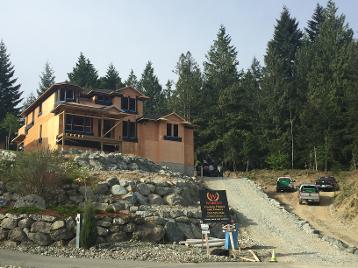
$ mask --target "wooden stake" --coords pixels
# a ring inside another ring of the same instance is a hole
[[[209,256],[209,245],[208,238],[208,234],[205,234],[205,239],[207,252],[207,256]]]
[[[260,262],[260,260],[255,253],[251,250],[248,251],[253,255],[254,259],[258,262]]]

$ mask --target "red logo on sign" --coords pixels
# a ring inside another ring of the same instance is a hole
[[[218,201],[220,197],[219,193],[218,192],[212,193],[214,192],[208,192],[207,195],[207,199],[212,202]]]

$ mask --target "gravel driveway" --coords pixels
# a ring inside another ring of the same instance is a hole
[[[258,188],[254,182],[244,178],[210,178],[204,179],[208,187],[214,189],[227,191],[228,201],[230,206],[238,211],[239,217],[239,223],[241,223],[241,232],[253,239],[260,248],[265,248],[269,250],[275,247],[277,259],[281,262],[289,262],[309,264],[339,264],[358,265],[358,255],[347,253],[331,245],[309,230],[306,230],[309,226],[306,222],[301,220],[281,207],[278,202],[270,198]]]

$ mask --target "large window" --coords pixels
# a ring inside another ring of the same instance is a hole
[[[96,95],[95,103],[98,104],[109,106],[112,105],[112,101],[111,97],[103,95],[98,95],[97,97]]]
[[[59,101],[62,102],[74,102],[75,100],[75,93],[73,89],[64,88],[59,90]]]
[[[121,108],[123,111],[132,113],[136,113],[136,100],[135,98],[125,97],[121,97]]]
[[[127,121],[123,121],[122,133],[123,139],[123,140],[130,141],[135,141],[137,140],[136,131],[136,123],[134,122]]]
[[[66,115],[65,126],[65,131],[71,133],[76,133],[80,134],[93,135],[92,126],[92,118],[78,116],[70,115]]]
[[[178,124],[174,124],[168,123],[167,126],[167,135],[165,136],[164,137],[165,140],[178,141],[182,141],[182,139],[183,138],[179,137],[179,131]]]

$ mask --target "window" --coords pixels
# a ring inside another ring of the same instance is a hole
[[[65,124],[65,131],[71,133],[76,133],[80,134],[93,135],[92,128],[92,118],[77,116],[70,115],[66,115]]]
[[[42,113],[42,103],[39,104],[39,110],[38,115],[39,117]]]
[[[125,112],[136,113],[136,100],[135,98],[125,97],[121,97],[121,109],[125,111]]]
[[[40,125],[39,130],[39,139],[38,141],[41,145],[42,141],[42,125]]]
[[[75,93],[73,89],[66,89],[62,88],[64,89],[60,89],[59,97],[59,101],[62,102],[71,102],[75,101]]]
[[[136,123],[134,122],[127,121],[123,121],[123,122],[122,132],[123,140],[130,141],[137,141],[136,132]]]
[[[98,95],[97,97],[96,95],[95,103],[98,104],[109,106],[112,105],[112,99],[110,97],[103,95]]]
[[[182,141],[182,139],[183,138],[179,137],[179,131],[178,124],[172,124],[168,123],[167,126],[167,135],[165,136],[164,137],[165,140],[176,141]]]
[[[34,124],[34,119],[35,111],[32,111],[32,119],[30,124]]]

